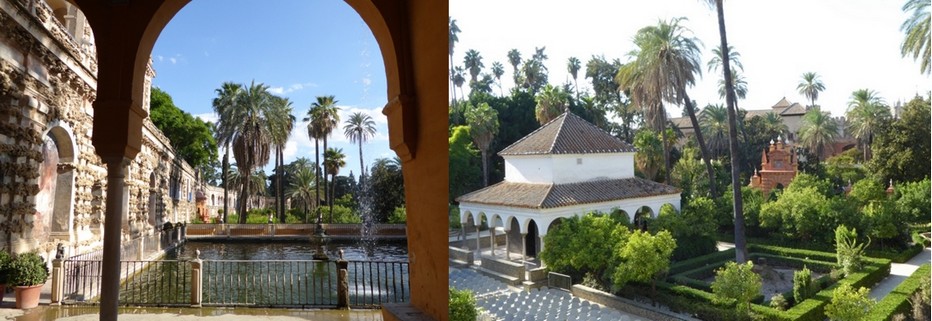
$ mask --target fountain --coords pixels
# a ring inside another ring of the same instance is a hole
[[[326,245],[329,241],[329,237],[326,232],[322,225],[322,213],[319,206],[316,208],[317,216],[317,220],[315,228],[314,233],[311,237],[311,242],[316,248],[313,258],[315,260],[330,260],[326,252]]]
[[[376,219],[372,213],[372,207],[373,199],[370,186],[365,176],[360,176],[360,183],[358,189],[358,209],[362,222],[360,228],[360,235],[359,246],[363,251],[367,257],[371,257],[376,244],[376,240],[375,236],[378,229]]]

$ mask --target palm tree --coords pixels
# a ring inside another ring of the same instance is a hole
[[[578,72],[581,67],[581,63],[579,59],[575,57],[569,57],[567,64],[567,69],[570,74],[574,80],[574,89],[576,93],[576,99],[579,100],[579,93],[577,77],[578,77]]]
[[[309,122],[308,127],[309,136],[315,139],[315,163],[319,167],[321,163],[319,157],[320,152],[317,145],[317,141],[322,140],[324,149],[327,150],[327,138],[339,122],[339,109],[336,105],[337,102],[332,94],[328,96],[317,96],[316,102],[312,103],[307,115],[304,120]],[[321,214],[318,208],[318,224],[323,220]],[[326,189],[326,176],[324,176],[324,183],[323,185]],[[319,202],[319,190],[316,198]],[[320,171],[318,171],[318,179],[320,176]],[[320,186],[320,184],[314,184]]]
[[[535,114],[536,118],[541,125],[543,125],[567,111],[568,105],[568,94],[557,87],[547,84],[535,98],[536,104]]]
[[[703,109],[699,117],[701,126],[700,128],[703,134],[708,139],[708,147],[716,159],[726,153],[728,144],[728,129],[727,110],[723,105],[717,104],[710,104]]]
[[[465,70],[460,66],[454,67],[454,72],[451,79],[456,87],[459,87],[461,95],[464,95],[462,87],[465,82]],[[465,97],[460,97],[464,100],[465,100]],[[454,100],[454,106],[456,103]]]
[[[340,169],[346,165],[345,158],[345,154],[343,154],[342,149],[337,149],[332,148],[325,150],[324,159],[325,176],[327,174],[331,175],[328,197],[329,197],[328,204],[330,208],[330,217],[329,221],[332,225],[333,221],[334,180]]]
[[[448,16],[449,27],[448,31],[449,45],[449,53],[448,51],[450,66],[450,74],[452,78],[454,71],[453,56],[455,43],[458,42],[458,35],[461,31],[457,25],[456,20]],[[453,90],[453,100],[455,103],[455,91],[452,86],[453,86],[453,80],[451,77],[451,90]]]
[[[807,148],[812,151],[821,159],[822,155],[826,148],[831,149],[833,143],[838,135],[838,126],[834,119],[826,112],[822,112],[820,107],[815,107],[807,111],[803,118],[800,130],[800,142],[802,146]]]
[[[476,146],[481,152],[483,168],[483,186],[488,186],[488,154],[489,148],[493,139],[499,130],[499,121],[497,111],[489,106],[488,104],[483,102],[479,104],[476,108],[467,108],[465,115],[467,123],[470,127],[470,133]]]
[[[928,0],[907,0],[905,5],[901,8],[905,12],[912,12],[910,17],[901,25],[900,29],[905,32],[906,36],[901,46],[901,53],[903,57],[911,54],[914,60],[920,59],[920,72],[928,75],[930,72],[930,54],[932,54],[932,46],[930,43],[932,36],[930,25],[930,13],[929,8],[930,4]]]
[[[699,40],[686,35],[691,31],[679,23],[686,18],[676,18],[670,21],[659,21],[657,25],[645,27],[638,31],[634,39],[636,49],[628,53],[628,57],[633,57],[634,61],[622,67],[615,79],[623,88],[632,91],[633,96],[651,125],[658,132],[662,132],[667,124],[666,113],[662,101],[683,105],[695,129],[700,128],[695,109],[685,89],[695,84],[695,74],[701,74],[699,63]],[[711,183],[714,182],[714,174],[708,149],[701,131],[695,132]],[[671,165],[668,144],[664,144],[665,156],[666,182],[670,182]],[[710,184],[711,195],[717,195],[714,184]]]
[[[731,161],[732,186],[740,186],[740,160],[738,143],[737,101],[733,84],[730,59],[721,59],[726,89],[726,100],[729,123],[729,150]],[[736,255],[736,262],[742,264],[747,261],[747,247],[745,233],[742,196],[740,188],[733,188],[734,227]],[[719,29],[721,57],[732,57],[728,43],[723,8],[723,0],[699,0],[716,9]]]
[[[224,156],[222,164],[222,172],[221,183],[224,190],[223,203],[223,213],[222,222],[226,224],[229,211],[228,206],[229,195],[228,190],[228,173],[230,168],[229,157],[230,145],[235,134],[236,124],[231,118],[234,110],[237,108],[236,103],[242,91],[242,85],[231,82],[226,82],[221,85],[221,88],[215,90],[217,97],[213,99],[212,106],[215,114],[220,115],[229,115],[224,118],[219,118],[218,122],[214,124],[214,133],[217,143],[224,148]]]
[[[875,91],[867,89],[860,89],[853,92],[850,100],[848,104],[848,109],[846,113],[849,122],[848,127],[854,136],[860,141],[863,148],[864,158],[865,161],[869,160],[871,155],[870,150],[874,133],[882,127],[892,117],[889,109]]]
[[[481,71],[484,66],[480,53],[473,49],[471,49],[466,52],[464,59],[464,65],[469,72],[470,76],[470,83],[473,83],[477,81],[477,78]]]
[[[737,98],[743,99],[747,97],[746,96],[748,90],[746,81],[744,77],[735,70],[732,70],[732,80],[733,82],[732,87],[734,88]],[[726,94],[726,88],[724,79],[720,79],[718,83],[719,88],[719,92],[720,98],[725,98]]]
[[[497,81],[499,89],[500,89],[500,95],[503,96],[503,92],[501,82],[501,77],[504,73],[504,68],[502,64],[496,61],[497,62],[493,62],[492,67],[492,71],[493,75]]]
[[[344,126],[344,135],[349,139],[351,143],[357,143],[359,147],[360,167],[360,179],[361,181],[366,174],[363,158],[362,145],[370,139],[374,137],[376,133],[375,123],[371,116],[365,113],[360,112],[356,112],[347,119]]]
[[[256,168],[266,165],[269,160],[271,137],[267,126],[268,116],[271,105],[271,96],[268,92],[268,86],[252,82],[248,87],[244,87],[231,108],[224,108],[219,115],[218,130],[224,136],[221,141],[228,141],[227,136],[232,144],[233,156],[236,161],[241,176],[249,176]],[[240,196],[240,204],[238,210],[240,217],[240,223],[245,223],[246,214],[248,207],[247,200],[250,195],[250,184],[244,184]]]
[[[722,47],[718,46],[712,49],[713,56],[707,64],[709,72],[718,71],[722,64],[722,53],[721,48]],[[744,71],[743,65],[740,61],[740,53],[736,51],[733,47],[729,46],[728,55],[728,59],[730,63],[735,65],[742,71]]]
[[[300,166],[296,169],[291,181],[288,189],[286,192],[294,201],[302,201],[304,210],[304,223],[308,223],[308,211],[310,207],[310,200],[313,199],[314,191],[317,190],[316,185],[316,174],[314,168],[307,166]]]
[[[814,72],[807,72],[802,75],[802,79],[797,87],[799,93],[810,99],[810,107],[816,106],[815,105],[814,101],[818,99],[818,94],[826,89],[823,83],[819,78],[819,75]]]
[[[281,223],[285,222],[285,200],[282,183],[284,174],[283,165],[283,149],[289,138],[295,122],[295,117],[291,114],[293,109],[291,101],[287,98],[272,96],[272,103],[268,119],[268,130],[271,136],[271,142],[275,149],[275,174],[277,175],[276,184],[276,211]]]
[[[522,61],[520,53],[517,49],[511,49],[507,54],[509,62],[513,67],[513,73],[514,83],[516,87],[520,84],[519,77],[518,67]]]

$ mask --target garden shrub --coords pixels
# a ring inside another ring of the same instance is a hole
[[[392,214],[388,219],[388,223],[391,224],[404,224],[406,221],[406,208],[402,206],[403,207],[396,207]]]
[[[795,272],[793,276],[793,297],[795,302],[801,302],[811,297],[817,292],[818,292],[817,285],[812,282],[811,271],[807,267],[803,267],[803,269]]]
[[[462,224],[460,221],[460,214],[459,207],[457,206],[450,205],[449,214],[449,227],[452,229],[458,229],[462,228]]]
[[[449,290],[449,320],[454,321],[475,321],[478,316],[478,312],[475,299],[472,292],[468,290],[460,290],[450,287]]]
[[[775,310],[785,311],[787,306],[788,306],[788,303],[784,297],[783,294],[777,294],[773,296],[772,295],[769,305],[772,308],[777,309]]]
[[[717,300],[728,299],[733,299],[737,302],[736,307],[736,313],[739,315],[747,315],[750,311],[751,301],[760,294],[762,286],[762,281],[760,276],[753,271],[753,262],[749,261],[744,264],[738,264],[734,262],[729,262],[722,268],[716,271],[716,277],[711,286],[713,292]]]
[[[858,321],[863,319],[870,311],[876,302],[868,297],[869,292],[869,288],[861,287],[856,289],[849,284],[844,282],[833,291],[830,305],[829,303],[825,308],[825,313],[832,321]]]
[[[906,182],[895,187],[895,193],[897,197],[896,202],[897,210],[903,214],[905,220],[910,223],[923,223],[928,224],[930,215],[932,215],[932,203],[930,203],[930,179],[926,178],[918,182]],[[928,231],[928,226],[926,226],[926,231]]]
[[[714,203],[710,198],[698,197],[689,201],[680,214],[672,206],[666,205],[662,207],[657,218],[649,222],[648,229],[654,234],[662,230],[668,230],[676,240],[690,240],[687,242],[678,242],[672,258],[675,261],[717,252],[716,241],[714,237],[715,224],[710,218],[715,209]]]
[[[668,272],[672,275],[678,274],[701,267],[718,263],[735,257],[735,249],[732,248],[727,250],[689,259],[681,261],[671,264]]]
[[[857,244],[857,234],[855,229],[848,229],[846,226],[842,225],[837,227],[835,231],[836,245],[837,263],[842,269],[846,275],[859,271],[862,265],[862,258],[864,250],[869,243],[865,244]]]

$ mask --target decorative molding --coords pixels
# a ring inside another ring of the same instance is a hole
[[[406,162],[415,158],[415,153],[417,146],[417,134],[418,126],[415,108],[415,100],[413,96],[402,94],[391,99],[386,105],[383,110],[383,114],[387,117],[389,133],[389,143],[390,147],[398,156],[402,162]]]

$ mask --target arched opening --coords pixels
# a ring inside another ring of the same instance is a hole
[[[73,241],[74,217],[75,148],[71,132],[67,124],[57,122],[52,124],[43,139],[42,153],[43,159],[40,169],[39,184],[40,191],[36,196],[37,217],[33,230],[33,238],[41,244],[47,241]]]
[[[522,238],[520,224],[517,218],[513,217],[507,220],[508,224],[508,231],[506,232],[508,250],[511,253],[515,253],[519,256],[522,252]]]
[[[625,211],[619,208],[614,208],[609,212],[609,217],[615,221],[630,227],[632,226],[632,220],[630,214]]]
[[[525,243],[525,252],[528,257],[536,257],[539,250],[539,233],[537,225],[534,220],[530,220],[528,227],[528,232],[526,236]]]
[[[445,41],[446,33],[441,31],[444,19],[435,13],[447,11],[445,2],[415,0],[399,4],[361,0],[347,0],[370,27],[378,42],[386,68],[388,104],[383,112],[388,116],[390,146],[405,163],[404,178],[409,188],[405,189],[409,219],[409,251],[418,260],[411,262],[411,303],[426,314],[438,319],[447,312],[446,302],[437,302],[436,298],[445,295],[445,269],[435,269],[446,260],[443,248],[445,234],[428,232],[446,226],[446,220],[431,214],[443,211],[446,207],[447,180],[444,176],[439,178],[428,169],[446,166],[444,157],[434,157],[446,153],[445,142],[435,141],[446,130],[445,125],[430,120],[445,119],[445,110],[434,108],[417,108],[445,104],[444,82],[437,79],[445,79],[444,55],[435,55],[436,44]],[[80,5],[99,32],[97,38],[100,54],[100,69],[97,100],[94,104],[94,145],[98,154],[115,165],[120,157],[133,158],[140,148],[138,126],[146,112],[139,105],[142,100],[145,66],[156,38],[171,17],[189,2],[185,1],[168,1],[162,2],[136,1],[115,3],[90,0],[72,0]],[[101,315],[105,319],[115,319],[115,296],[103,288]],[[113,232],[104,240],[109,247],[119,242]],[[106,209],[111,214],[119,212],[125,208],[111,206]],[[115,191],[122,187],[122,183],[107,186]],[[119,195],[108,193],[112,205]],[[103,279],[105,284],[115,279],[109,275]],[[112,259],[104,266],[112,268]]]
[[[637,210],[635,214],[633,223],[634,227],[646,232],[648,223],[654,216],[653,210],[647,206],[642,206]]]

